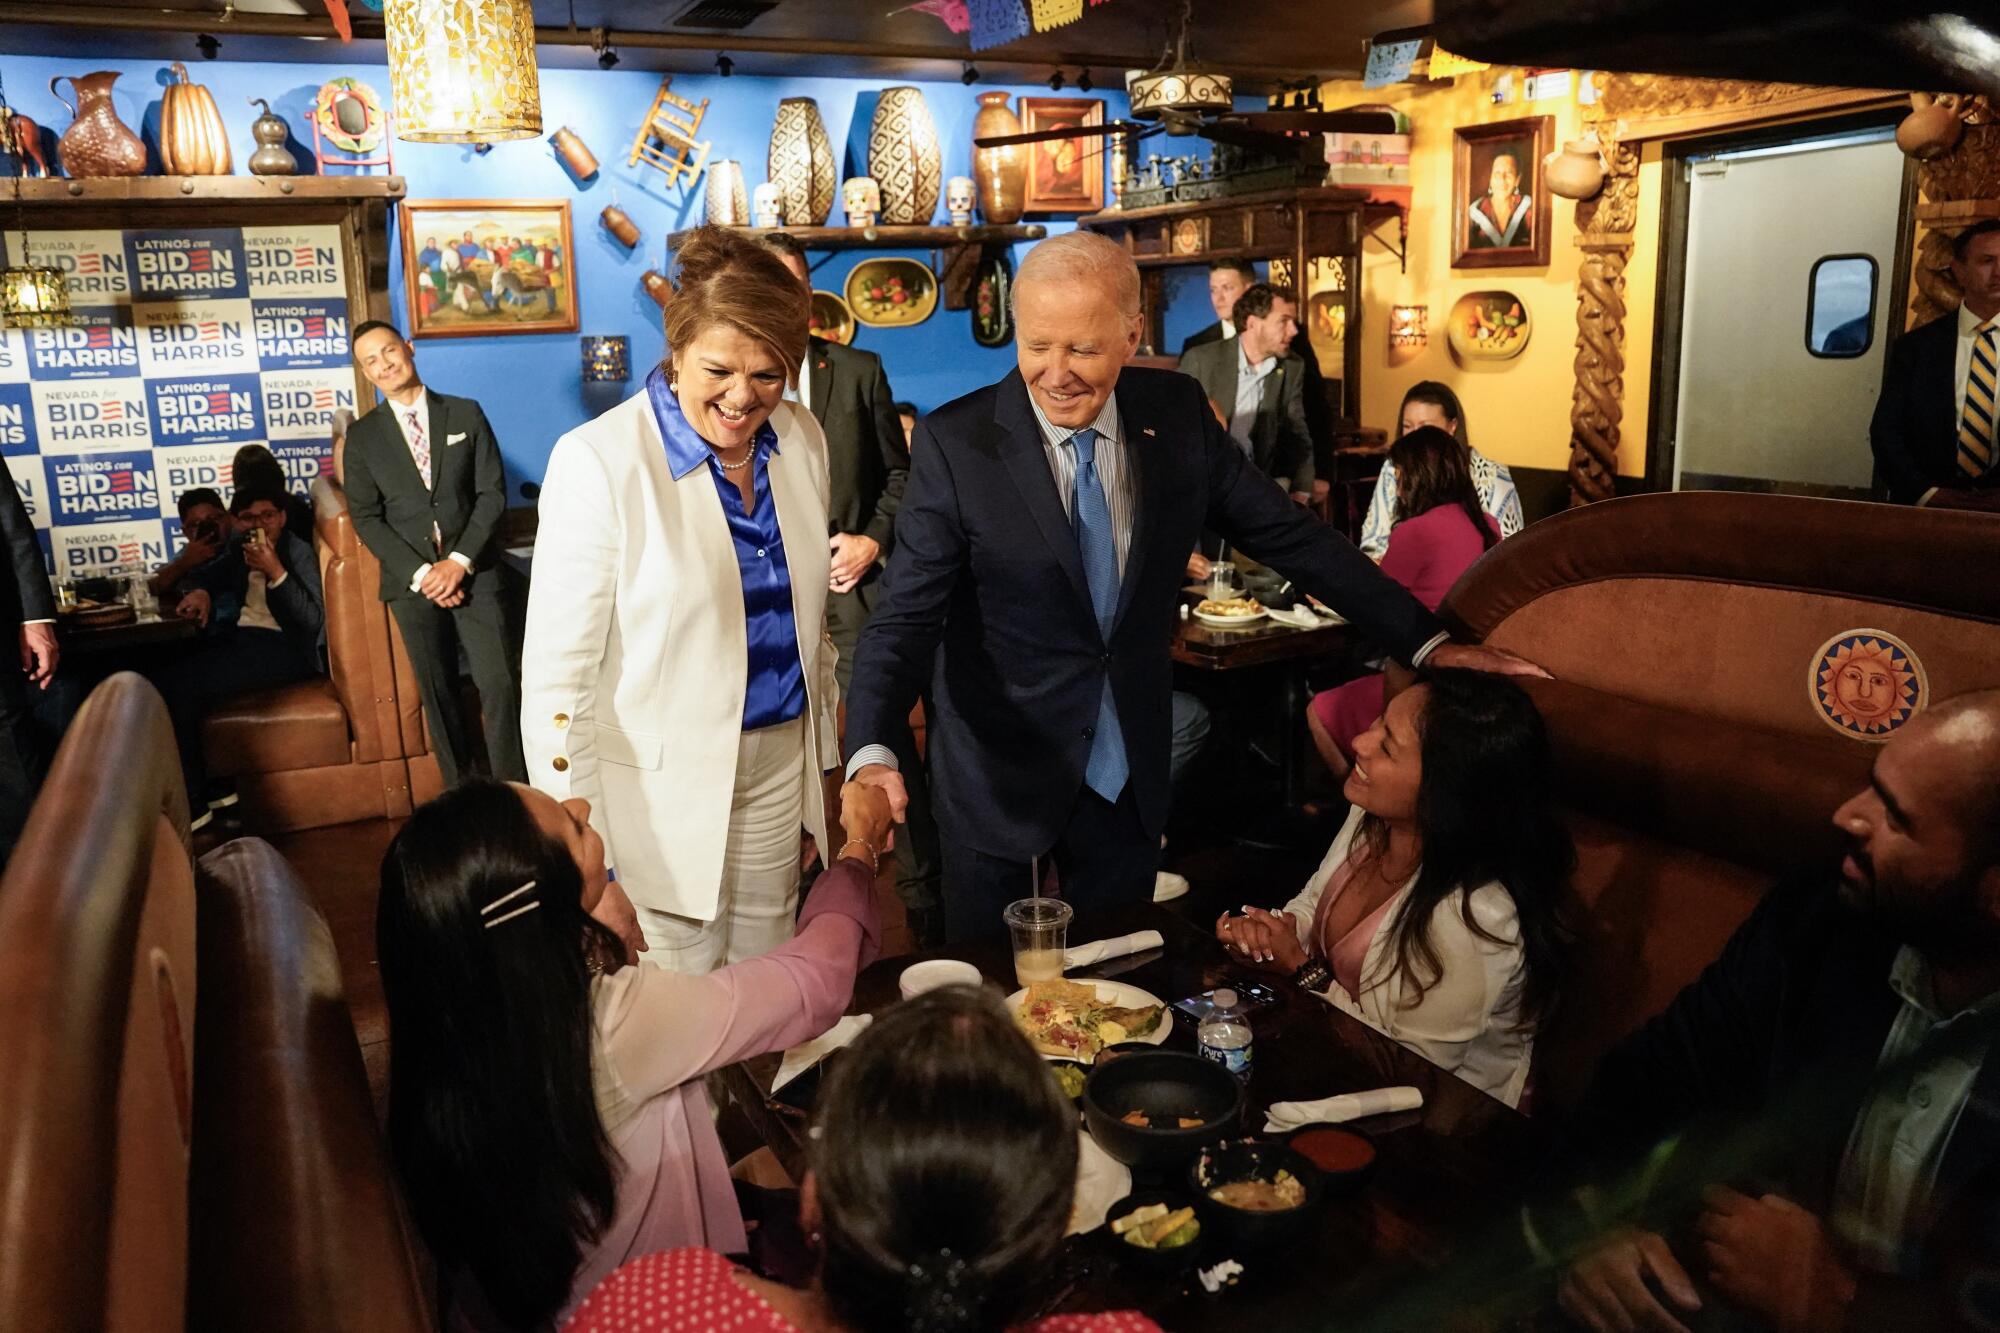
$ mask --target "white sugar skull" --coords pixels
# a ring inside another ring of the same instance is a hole
[[[870,176],[855,176],[845,181],[842,188],[843,205],[849,227],[868,227],[873,225],[881,207],[880,191],[877,182]]]
[[[963,176],[953,176],[947,183],[946,204],[951,224],[959,226],[971,225],[975,202],[975,185],[973,179]]]
[[[783,225],[782,206],[782,192],[776,184],[767,182],[756,187],[753,193],[753,212],[755,216],[755,225],[760,228],[775,228]]]

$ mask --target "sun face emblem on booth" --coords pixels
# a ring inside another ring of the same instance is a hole
[[[1815,655],[1807,685],[1817,713],[1829,726],[1844,734],[1870,740],[1885,740],[1925,704],[1928,688],[1923,666],[1909,646],[1896,637],[1875,629],[1854,629],[1833,636]]]

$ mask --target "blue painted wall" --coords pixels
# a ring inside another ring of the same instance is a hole
[[[572,202],[581,334],[622,334],[630,338],[635,366],[644,366],[662,350],[658,309],[639,286],[646,268],[667,271],[665,236],[702,220],[702,189],[667,189],[658,171],[625,165],[632,137],[660,82],[656,72],[541,70],[544,131],[571,126],[599,158],[600,172],[581,183],[572,178],[545,138],[499,143],[482,156],[467,146],[394,143],[395,165],[412,198],[567,198]],[[418,360],[428,383],[482,400],[499,435],[512,487],[540,479],[555,438],[624,397],[620,386],[583,386],[576,334],[426,340],[418,344]],[[836,151],[844,153],[841,178],[861,172],[878,82],[835,78],[766,78],[675,75],[674,92],[710,105],[700,133],[713,141],[712,159],[737,158],[751,187],[764,180],[769,131],[781,97],[814,97]],[[927,322],[904,330],[860,328],[855,344],[882,355],[895,394],[927,410],[1004,375],[1014,362],[1011,349],[985,349],[972,340],[969,312],[940,307]],[[253,149],[249,97],[265,97],[293,128],[292,149],[309,171],[311,135],[304,115],[321,83],[340,74],[358,77],[388,97],[389,73],[381,65],[248,63],[224,60],[190,63],[190,75],[212,91],[228,126],[239,174]],[[154,144],[167,61],[0,56],[11,104],[57,134],[70,119],[46,86],[52,76],[108,68],[122,73],[112,97],[121,117]],[[970,175],[971,133],[978,95],[1001,84],[920,83],[943,145],[945,175]],[[1192,270],[1169,279],[1168,348],[1212,320],[1202,274]],[[839,292],[852,266],[884,251],[815,255],[814,286]],[[598,212],[615,198],[645,233],[630,252],[599,225]],[[391,278],[398,318],[404,316],[399,236]],[[1100,89],[1110,119],[1125,112],[1123,91]],[[1161,151],[1176,154],[1202,151],[1203,141],[1190,138]],[[1049,95],[1045,85],[1014,85],[1005,90],[1018,96]],[[1071,228],[1069,219],[1033,219],[1057,232]],[[931,252],[902,252],[931,263]]]

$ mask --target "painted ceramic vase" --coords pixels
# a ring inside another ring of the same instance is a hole
[[[881,221],[893,225],[929,225],[936,211],[943,178],[940,146],[934,123],[920,90],[910,85],[884,88],[877,103],[869,135],[869,172],[881,189]]]
[[[946,208],[951,223],[958,227],[972,224],[976,193],[974,182],[969,177],[955,176],[948,181],[946,192]]]
[[[1022,145],[974,149],[974,171],[981,213],[988,224],[1005,225],[1016,223],[1023,213],[1028,164],[1028,148]],[[1022,124],[1009,104],[1009,95],[1001,91],[981,93],[973,130],[974,139],[1021,134]]]
[[[77,178],[136,176],[146,172],[146,150],[140,138],[119,119],[111,99],[111,88],[119,76],[116,71],[100,71],[80,76],[57,76],[50,80],[50,91],[73,113],[73,120],[58,143],[61,164],[68,175]],[[70,82],[77,101],[73,107],[56,92],[56,85],[66,79]]]
[[[780,225],[825,225],[836,196],[837,163],[816,102],[810,98],[787,98],[780,101],[769,144],[766,176],[781,191]]]
[[[863,228],[874,226],[881,207],[881,195],[877,181],[867,175],[848,178],[842,187],[842,199],[848,226]]]
[[[736,226],[747,225],[750,220],[747,192],[740,162],[728,158],[709,163],[705,195],[707,223]]]

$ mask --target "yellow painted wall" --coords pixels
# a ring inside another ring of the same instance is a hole
[[[1432,378],[1452,386],[1465,407],[1471,440],[1484,454],[1513,467],[1567,468],[1576,334],[1576,275],[1580,258],[1572,201],[1554,199],[1549,265],[1455,271],[1450,267],[1453,128],[1544,114],[1554,116],[1554,148],[1583,133],[1583,109],[1571,94],[1534,103],[1521,100],[1522,70],[1493,69],[1462,75],[1446,86],[1405,85],[1370,91],[1351,81],[1329,81],[1320,92],[1327,107],[1386,102],[1410,116],[1412,192],[1406,273],[1389,250],[1372,240],[1363,247],[1362,425],[1393,431],[1402,395],[1413,383]],[[1658,149],[1654,149],[1642,169],[1640,234],[1627,272],[1627,374],[1618,471],[1629,476],[1642,473],[1658,251]],[[1453,304],[1468,292],[1498,289],[1515,293],[1534,321],[1529,345],[1512,360],[1461,364],[1449,349],[1444,323]],[[1390,350],[1387,337],[1392,304],[1420,304],[1428,306],[1429,344],[1419,351]],[[1513,101],[1495,106],[1490,96],[1501,74],[1512,75]]]

